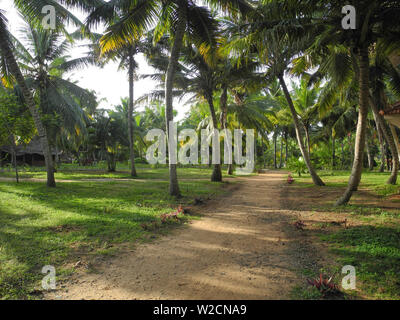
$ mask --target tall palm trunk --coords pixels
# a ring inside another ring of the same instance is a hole
[[[390,124],[390,129],[395,143],[398,156],[399,158],[400,156],[400,143],[399,138],[397,134],[396,129],[393,125]]]
[[[283,133],[281,133],[280,144],[280,163],[279,168],[282,168],[283,166]]]
[[[310,158],[311,158],[311,152],[310,141],[309,130],[309,126],[310,125],[306,124],[304,126],[306,138],[307,148],[308,153]]]
[[[220,99],[220,104],[222,113],[221,122],[221,128],[224,129],[228,129],[227,124],[227,115],[228,111],[227,104],[227,95],[228,89],[226,84],[224,84],[222,88],[222,93]],[[233,175],[233,163],[229,163],[231,164],[228,164],[227,174],[229,175]]]
[[[206,98],[209,105],[211,115],[214,129],[218,130],[218,124],[214,106],[212,92],[210,92],[206,94]],[[212,173],[211,180],[213,182],[221,182],[222,180],[222,176],[221,165],[219,164],[214,164],[214,168]]]
[[[372,171],[374,166],[373,164],[374,160],[373,157],[369,144],[368,139],[366,139],[366,149],[368,160],[368,167],[370,171]]]
[[[354,160],[351,174],[349,179],[348,186],[344,194],[336,203],[336,205],[342,205],[347,204],[351,197],[353,192],[357,190],[360,182],[363,168],[363,158],[364,154],[367,120],[368,110],[369,88],[369,66],[368,47],[359,48],[359,58],[358,56],[359,64],[359,110],[357,128],[355,142]]]
[[[393,156],[393,165],[391,169],[391,174],[389,178],[386,183],[389,184],[396,184],[399,166],[399,159],[397,149],[395,144],[394,137],[390,134],[390,130],[384,119],[380,113],[379,115],[379,110],[373,98],[369,95],[369,100],[373,113],[374,117],[377,122],[377,126],[380,128]],[[382,158],[382,163],[384,159],[383,156],[384,153],[386,156],[386,148],[384,147]],[[384,167],[384,162],[383,165]]]
[[[304,145],[299,119],[289,92],[283,77],[283,74],[278,76],[279,81],[284,93],[290,109],[294,123],[297,138],[299,147],[309,172],[312,178],[314,184],[318,186],[324,186],[325,184],[317,174],[313,167],[308,153]]]
[[[343,169],[345,165],[345,158],[344,147],[344,143],[342,139],[341,144],[341,168]]]
[[[275,131],[273,136],[274,146],[274,169],[277,169],[277,135]]]
[[[288,155],[288,133],[285,129],[285,167],[287,167]]]
[[[12,153],[12,163],[14,167],[15,172],[16,182],[19,183],[19,179],[18,168],[16,152],[16,146],[15,137],[12,133],[9,138],[11,143]]]
[[[54,171],[53,160],[51,154],[46,132],[41,120],[40,116],[39,111],[34,101],[32,94],[28,88],[25,82],[24,78],[12,52],[9,39],[7,33],[7,31],[0,27],[0,49],[3,56],[7,60],[7,65],[10,71],[15,77],[17,82],[20,87],[26,104],[30,111],[40,139],[43,153],[45,158],[45,162],[47,174],[47,186],[52,187],[56,186],[54,175]]]
[[[130,158],[130,162],[131,176],[136,178],[137,174],[135,164],[134,144],[132,116],[133,116],[134,98],[134,48],[131,46],[129,50],[129,95],[128,118],[128,124],[129,142]]]
[[[334,170],[336,165],[336,159],[335,140],[335,136],[332,131],[332,170]]]
[[[175,75],[179,57],[182,46],[183,38],[185,33],[187,17],[186,6],[185,1],[180,1],[178,11],[178,19],[172,47],[166,74],[165,89],[165,103],[166,107],[165,111],[166,125],[166,129],[168,141],[173,133],[170,133],[169,128],[170,121],[173,121],[173,88]],[[180,193],[177,174],[177,164],[172,162],[173,156],[175,151],[170,147],[168,148],[169,158],[169,191],[170,195],[179,197]]]
[[[378,122],[378,121],[374,111],[373,113],[374,117],[376,126],[376,130],[377,132],[381,155],[380,156],[381,162],[379,170],[379,172],[384,172],[385,166],[385,148],[384,139],[381,127]]]

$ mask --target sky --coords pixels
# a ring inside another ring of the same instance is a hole
[[[122,97],[127,97],[129,93],[128,82],[128,76],[126,71],[118,71],[118,63],[109,63],[103,68],[92,66],[72,72],[66,75],[72,80],[77,81],[80,86],[84,88],[94,90],[97,94],[99,100],[104,98],[107,100],[100,102],[100,108],[112,109],[115,105],[119,104]],[[0,9],[5,11],[5,14],[9,22],[9,31],[20,40],[21,36],[20,28],[24,25],[24,21],[15,8],[12,0],[0,0]],[[154,90],[157,84],[156,82],[149,79],[139,79],[135,84],[135,99]],[[143,56],[139,54],[137,60],[139,66],[137,74],[150,74],[154,70],[148,65]],[[190,107],[176,101],[174,103],[174,109],[178,111],[176,119],[178,121],[182,119]],[[81,57],[84,52],[81,48],[74,48],[68,54],[73,58]],[[77,10],[70,10],[83,22],[85,18],[85,14]],[[138,106],[137,109],[140,110],[145,106]],[[101,32],[102,28],[100,27],[96,32]],[[73,31],[72,26],[68,31]]]

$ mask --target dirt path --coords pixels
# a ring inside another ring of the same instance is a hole
[[[205,216],[200,220],[196,221],[184,228],[179,228],[166,237],[162,237],[149,244],[138,245],[134,250],[127,250],[116,257],[99,264],[96,273],[89,273],[83,270],[73,275],[68,282],[61,284],[62,288],[45,296],[46,299],[289,299],[292,287],[303,280],[298,271],[305,267],[310,268],[316,265],[317,258],[313,256],[315,251],[305,236],[291,225],[296,216],[296,212],[292,210],[285,210],[285,176],[281,173],[270,172],[256,176],[238,178],[242,183],[235,185],[230,195],[210,202],[205,206],[198,207]]]

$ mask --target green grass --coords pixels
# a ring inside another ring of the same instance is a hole
[[[341,266],[352,265],[356,268],[357,284],[357,291],[345,294],[350,297],[365,297],[371,299],[400,299],[400,210],[368,206],[361,204],[336,207],[329,205],[318,205],[313,207],[314,210],[350,214],[352,219],[363,223],[346,228],[320,233],[320,239],[330,244],[331,251],[336,255],[337,259],[332,265],[340,275]],[[389,201],[387,197],[400,193],[400,185],[387,185],[386,182],[390,174],[364,171],[359,189],[366,189],[373,194],[378,195]],[[350,171],[336,171],[334,172],[319,172],[321,177],[328,188],[346,187]],[[301,187],[314,187],[309,176],[305,175],[301,178],[296,177],[296,186]],[[314,293],[297,288],[294,293],[305,298],[313,298],[317,297]],[[395,202],[397,200],[389,200]]]
[[[322,239],[331,243],[332,251],[338,255],[338,262],[342,265],[352,265],[356,268],[357,286],[361,293],[371,298],[380,299],[400,299],[400,225],[390,226],[382,225],[372,226],[370,225],[353,227],[348,229],[344,229],[332,234],[322,236]]]
[[[152,169],[147,167],[146,180],[128,179],[124,181],[81,181],[77,180],[86,177],[86,173],[72,172],[58,172],[56,176],[75,177],[77,182],[59,182],[54,190],[47,188],[43,182],[0,182],[0,298],[5,299],[26,299],[35,298],[30,293],[35,287],[39,287],[42,278],[41,269],[44,265],[56,266],[57,276],[69,274],[74,270],[62,267],[68,262],[78,261],[74,256],[77,251],[92,255],[98,254],[105,256],[115,254],[114,243],[146,241],[156,233],[162,233],[169,229],[160,226],[160,215],[171,211],[180,203],[189,203],[196,197],[212,197],[223,192],[221,183],[212,183],[207,180],[181,180],[180,187],[184,197],[178,201],[168,195],[168,182],[155,180],[149,176],[167,177],[167,168]],[[180,177],[186,179],[210,177],[211,171],[207,169],[179,169]],[[158,222],[156,230],[144,230],[143,224],[149,224],[154,221]],[[140,178],[146,175],[139,169]],[[92,174],[92,178],[100,175]]]
[[[385,172],[385,173],[366,171],[364,171],[362,175],[361,184],[360,183],[361,188],[366,188],[378,195],[384,196],[388,196],[400,193],[400,185],[391,185],[385,184],[391,174]],[[349,179],[350,173],[349,171],[323,171],[318,173],[321,178],[325,183],[327,187],[346,187]],[[309,174],[302,174],[302,176],[300,177],[293,175],[296,181],[296,186],[307,187],[313,187],[311,178]]]
[[[128,166],[120,163],[117,167],[117,172],[107,172],[104,163],[96,166],[80,166],[68,164],[64,164],[60,166],[55,174],[55,178],[59,180],[71,180],[94,179],[135,179],[130,176]],[[149,165],[140,164],[136,167],[139,175],[137,179],[168,180],[168,170],[166,170],[165,166],[157,166],[153,167]],[[186,167],[182,170],[178,170],[178,178],[183,179],[209,179],[211,174],[210,168],[207,166],[200,166],[196,167]],[[23,167],[19,168],[19,178],[26,179],[32,178],[37,179],[46,179],[46,172],[44,167]],[[15,172],[11,169],[6,169],[0,172],[0,177],[15,178]],[[223,176],[227,178],[226,170],[223,170]]]

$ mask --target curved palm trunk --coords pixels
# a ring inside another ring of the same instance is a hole
[[[216,116],[215,109],[213,101],[212,93],[207,93],[207,97],[206,98],[209,105],[211,115],[214,129],[218,129],[218,124]],[[222,182],[222,176],[221,165],[219,164],[214,164],[214,168],[212,173],[211,180],[213,182]]]
[[[130,168],[132,177],[137,177],[137,174],[135,166],[134,142],[133,131],[133,126],[132,119],[134,103],[134,66],[133,47],[130,47],[129,58],[129,95],[128,118],[128,129],[129,139],[130,161]]]
[[[357,190],[360,182],[363,168],[363,158],[364,154],[367,119],[368,109],[369,87],[369,65],[368,48],[363,46],[360,50],[358,59],[359,61],[359,110],[357,128],[355,142],[354,160],[351,174],[349,180],[347,189],[343,195],[336,203],[336,205],[343,205],[347,204],[351,197],[353,192]]]
[[[171,50],[171,53],[166,74],[165,89],[165,103],[166,107],[165,111],[166,125],[167,138],[170,139],[169,124],[173,119],[173,85],[176,72],[176,69],[181,49],[186,26],[187,14],[184,0],[179,2],[178,16],[178,20],[173,43]],[[173,196],[179,197],[180,195],[177,173],[177,164],[171,161],[173,153],[177,151],[168,147],[169,159],[169,193]]]
[[[379,114],[379,110],[373,98],[369,95],[369,100],[377,126],[382,130],[383,136],[387,143],[393,156],[393,164],[391,174],[389,178],[386,183],[389,184],[396,184],[399,166],[399,159],[397,149],[395,144],[394,137],[390,134],[389,130],[390,130],[385,122],[384,118]],[[384,161],[383,155],[386,154],[386,148],[384,148],[382,156],[382,162],[384,167]]]
[[[310,143],[309,128],[308,124],[305,124],[304,127],[306,137],[307,149],[309,156],[310,158],[311,156],[311,150]]]
[[[24,78],[12,52],[6,30],[0,29],[0,49],[2,54],[5,58],[7,62],[7,66],[16,79],[17,82],[20,87],[26,104],[30,111],[41,142],[42,150],[45,158],[45,162],[47,174],[47,186],[52,187],[56,186],[54,175],[54,171],[53,160],[51,154],[46,132],[41,120],[40,116],[39,111],[33,99],[33,97],[25,82]]]
[[[300,150],[309,172],[312,178],[314,184],[318,186],[324,186],[325,184],[317,174],[313,167],[308,153],[304,145],[303,138],[301,132],[300,124],[297,113],[295,109],[294,105],[287,87],[283,77],[283,75],[279,75],[278,79],[283,90],[291,112],[295,127],[296,134]]]
[[[400,143],[399,138],[397,134],[396,129],[393,125],[390,124],[390,129],[393,137],[397,152],[398,156],[399,159],[400,156]]]

